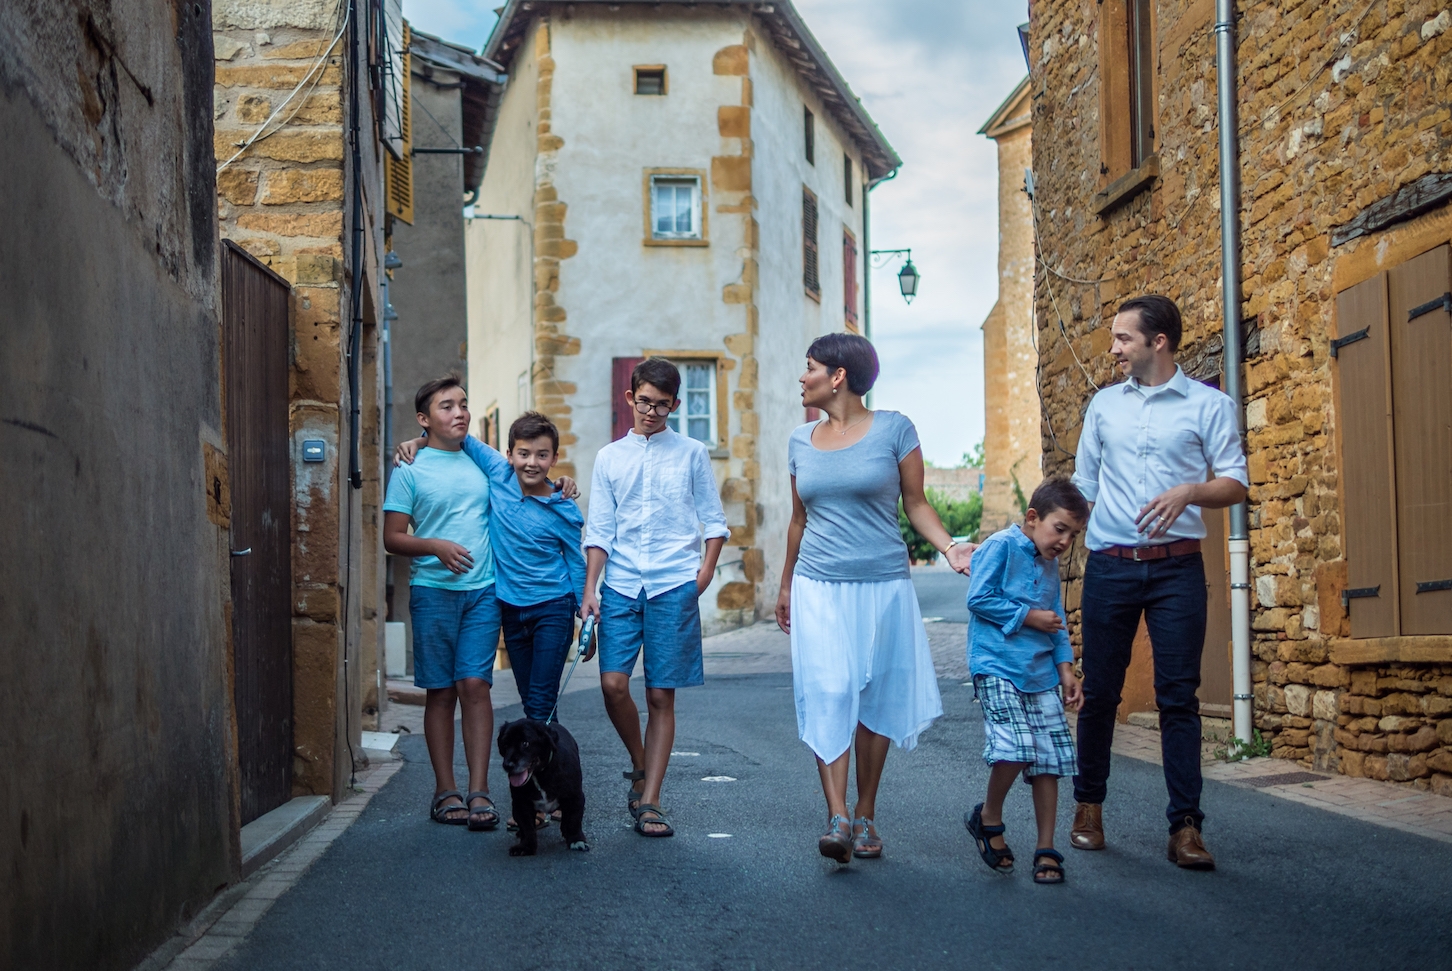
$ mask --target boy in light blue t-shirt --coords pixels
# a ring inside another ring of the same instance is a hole
[[[1056,884],[1064,882],[1063,856],[1053,847],[1059,777],[1077,773],[1076,755],[1064,708],[1076,710],[1082,702],[1082,688],[1073,671],[1073,652],[1065,627],[1057,558],[1068,549],[1089,518],[1089,504],[1068,479],[1054,477],[1041,483],[1029,501],[1023,526],[1014,525],[991,536],[973,554],[967,605],[971,615],[967,662],[983,712],[985,737],[984,759],[991,767],[987,796],[964,820],[986,865],[1002,874],[1012,873],[1014,859],[1004,840],[1003,803],[1019,772],[1031,784],[1038,832],[1033,879],[1035,883]]]
[[[410,612],[412,624],[415,684],[426,690],[425,737],[437,783],[429,814],[434,821],[487,831],[497,827],[500,817],[489,794],[487,776],[494,722],[491,694],[494,659],[500,631],[500,609],[495,594],[495,570],[489,535],[489,481],[460,448],[471,422],[466,395],[457,377],[450,376],[425,383],[416,396],[417,417],[427,439],[413,464],[393,470],[385,500],[384,545],[389,553],[413,557],[410,570]],[[455,703],[462,705],[462,732],[470,779],[467,796],[456,789],[453,767]]]

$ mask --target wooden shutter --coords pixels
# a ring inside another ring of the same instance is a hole
[[[1445,296],[1452,288],[1449,245],[1443,245],[1389,270],[1388,277],[1396,456],[1395,475],[1398,528],[1399,592],[1402,636],[1452,634],[1452,319]]]
[[[401,76],[399,80],[398,115],[399,136],[397,157],[391,152],[385,152],[385,208],[387,213],[410,225],[414,222],[413,166],[411,127],[411,58],[408,47],[412,35],[406,21],[403,25],[403,54],[399,57]]]
[[[1394,500],[1393,425],[1385,275],[1379,275],[1337,295],[1337,406],[1340,447],[1341,518],[1345,558],[1348,565],[1347,600],[1353,638],[1396,635],[1396,520]]]
[[[1099,5],[1098,56],[1099,63],[1101,187],[1128,173],[1134,166],[1132,159],[1131,128],[1132,123],[1129,34],[1127,0],[1109,0]]]
[[[820,290],[818,247],[818,207],[816,195],[804,186],[803,197],[802,218],[804,246],[804,288],[815,297],[820,298]]]
[[[855,239],[850,232],[844,230],[843,243],[844,290],[844,311],[846,320],[854,325],[858,320],[857,308],[857,285],[856,272],[857,248]]]
[[[612,359],[612,441],[624,437],[633,427],[633,414],[631,405],[625,400],[625,393],[631,389],[631,375],[635,367],[644,361],[644,357],[617,357]]]

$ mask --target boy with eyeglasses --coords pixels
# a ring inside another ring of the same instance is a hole
[[[648,837],[671,837],[675,832],[660,805],[660,792],[675,735],[674,697],[676,689],[704,684],[699,597],[710,583],[729,531],[706,446],[667,427],[668,416],[679,406],[680,372],[666,359],[649,358],[634,368],[626,401],[632,406],[633,428],[625,436],[601,449],[595,458],[585,536],[587,570],[582,615],[598,617],[601,632],[584,659],[599,651],[602,691],[608,714],[631,758],[632,770],[624,774],[633,784],[626,800],[638,833]],[[648,718],[644,741],[628,683],[643,648]],[[604,589],[595,593],[603,570]]]

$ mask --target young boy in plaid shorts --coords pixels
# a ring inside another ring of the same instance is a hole
[[[1063,856],[1053,848],[1059,777],[1076,775],[1078,761],[1064,709],[1077,710],[1082,702],[1082,687],[1072,668],[1073,655],[1064,620],[1057,560],[1087,523],[1089,504],[1068,478],[1045,479],[1031,497],[1022,527],[1016,524],[991,536],[974,552],[967,604],[971,617],[967,660],[986,725],[984,758],[991,768],[986,801],[977,805],[964,821],[986,865],[1002,874],[1012,873],[1014,858],[1005,841],[1001,808],[1015,778],[1021,772],[1032,789],[1038,835],[1033,878],[1036,883],[1063,883]]]

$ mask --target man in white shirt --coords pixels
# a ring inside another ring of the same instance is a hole
[[[660,805],[660,792],[675,734],[674,690],[704,684],[699,597],[711,583],[720,553],[729,532],[706,446],[667,427],[667,418],[679,405],[680,373],[665,359],[650,358],[635,367],[626,399],[632,408],[633,431],[601,449],[595,459],[585,535],[587,571],[582,615],[598,617],[601,685],[607,711],[631,758],[633,770],[624,774],[633,784],[626,800],[638,833],[650,837],[669,837],[675,833]],[[645,739],[641,738],[638,712],[628,684],[643,646],[648,715]],[[596,589],[603,568],[605,585],[597,599]]]
[[[1200,543],[1206,534],[1200,510],[1225,508],[1246,499],[1248,479],[1234,401],[1219,391],[1188,378],[1173,360],[1182,334],[1181,315],[1173,300],[1152,294],[1125,301],[1113,321],[1111,351],[1129,380],[1098,391],[1085,414],[1073,481],[1092,505],[1082,601],[1084,703],[1078,719],[1079,772],[1074,781],[1077,806],[1070,844],[1083,850],[1103,849],[1102,805],[1106,795],[1115,718],[1136,632],[1142,615],[1151,638],[1170,826],[1169,859],[1185,869],[1214,869],[1214,860],[1201,839],[1201,727],[1197,694],[1206,627],[1206,586]]]

